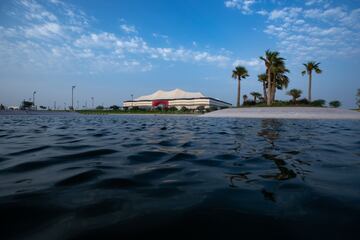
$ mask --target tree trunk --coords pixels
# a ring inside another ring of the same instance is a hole
[[[240,89],[241,91],[240,83],[240,79],[239,77],[238,82],[237,97],[237,107],[240,107]]]
[[[270,106],[271,104],[271,89],[272,91],[271,84],[272,86],[271,79],[271,74],[270,67],[267,72],[268,78],[268,85],[267,100],[267,105]]]
[[[308,99],[310,103],[311,101],[311,94],[312,80],[312,74],[313,73],[309,72],[309,80],[308,95]]]
[[[264,101],[267,102],[267,96],[266,87],[266,83],[267,82],[263,81],[263,89]]]
[[[273,82],[272,89],[272,100],[271,98],[272,104],[275,100],[276,86],[275,82],[274,84]]]

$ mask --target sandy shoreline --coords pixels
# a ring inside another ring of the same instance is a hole
[[[343,109],[326,108],[308,107],[250,107],[248,108],[230,108],[207,113],[202,115],[198,114],[175,114],[167,113],[161,114],[153,113],[138,113],[134,114],[128,113],[115,114],[110,113],[102,114],[83,114],[86,115],[95,115],[128,116],[149,116],[178,117],[199,117],[234,118],[243,118],[266,119],[322,119],[345,120],[360,120],[360,113],[359,111]],[[75,112],[65,112],[34,111],[0,111],[0,116],[13,115],[51,115],[55,116],[72,115],[83,115]]]
[[[225,109],[209,113],[202,115],[202,117],[216,117],[239,118],[260,118],[283,119],[323,119],[346,120],[360,120],[360,112],[352,110],[341,109],[327,108],[305,107],[253,107],[249,108],[235,108]]]

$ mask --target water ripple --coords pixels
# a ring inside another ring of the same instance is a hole
[[[91,238],[116,238],[157,237],[164,233],[165,238],[196,236],[200,239],[241,237],[250,238],[264,228],[278,239],[293,239],[292,231],[299,239],[314,238],[330,238],[335,235],[346,238],[357,231],[360,220],[359,195],[360,177],[360,127],[357,121],[329,121],[226,119],[213,119],[182,116],[177,117],[157,116],[106,116],[61,115],[57,116],[0,116],[0,204],[2,239],[53,239],[60,235],[62,239]],[[323,229],[318,223],[324,223]],[[244,231],[250,234],[244,237]]]
[[[84,172],[74,175],[55,183],[55,186],[70,186],[80,184],[86,182],[88,182],[95,179],[99,176],[103,174],[103,171],[99,170],[91,170]]]

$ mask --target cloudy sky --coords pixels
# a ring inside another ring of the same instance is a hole
[[[341,100],[345,107],[354,107],[356,89],[360,87],[360,77],[356,70],[360,68],[360,0],[202,0],[155,0],[151,1],[139,0],[104,1],[96,0],[1,0],[0,5],[0,103],[17,106],[22,100],[31,98],[33,90],[37,91],[37,105],[53,106],[54,102],[62,106],[71,102],[71,86],[76,84],[75,101],[81,106],[91,103],[91,97],[95,97],[95,104],[121,104],[123,100],[131,99],[130,95],[138,96],[148,94],[159,89],[167,90],[179,88],[189,91],[196,91],[234,103],[236,96],[236,83],[231,77],[231,70],[238,64],[246,66],[251,76],[242,82],[242,95],[253,91],[261,91],[261,86],[257,80],[257,75],[265,70],[259,59],[266,49],[277,50],[286,58],[291,80],[289,88],[299,88],[307,92],[307,77],[301,77],[302,63],[312,59],[321,62],[323,74],[314,76],[313,87],[313,99]],[[278,99],[290,99],[284,92],[278,92]]]

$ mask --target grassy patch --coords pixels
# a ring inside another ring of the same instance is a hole
[[[94,110],[78,110],[77,112],[81,114],[95,114],[99,115],[114,114],[187,114],[191,115],[200,114],[202,113],[191,111],[176,111],[156,110],[104,110],[96,109]]]
[[[319,99],[312,102],[308,102],[306,99],[302,99],[300,100],[299,100],[295,103],[291,101],[283,101],[277,100],[272,103],[273,104],[269,106],[264,102],[254,104],[256,103],[253,101],[248,101],[241,107],[324,107],[326,102],[323,100]]]

